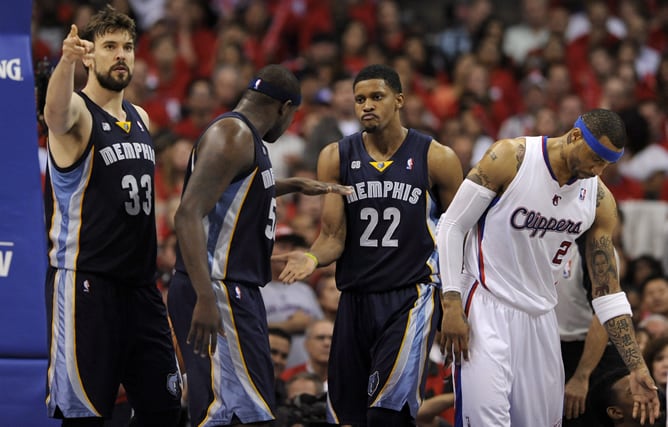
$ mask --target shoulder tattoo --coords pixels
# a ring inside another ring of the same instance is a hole
[[[516,170],[519,170],[524,158],[526,149],[524,144],[520,144],[517,149],[516,156],[517,165],[516,166]]]

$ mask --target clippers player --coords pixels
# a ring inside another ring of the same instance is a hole
[[[634,415],[653,421],[658,414],[659,404],[656,389],[634,338],[630,306],[619,284],[611,236],[617,225],[617,212],[614,198],[598,177],[605,167],[622,156],[626,138],[624,124],[616,113],[606,110],[593,110],[582,115],[568,133],[557,138],[529,137],[501,140],[495,143],[468,175],[441,221],[438,244],[444,295],[443,300],[442,347],[447,356],[455,358],[456,423],[469,426],[556,426],[561,424],[564,384],[558,325],[554,309],[557,302],[556,283],[575,239],[586,231],[586,260],[590,273],[596,257],[598,274],[591,274],[594,309],[631,373],[631,387],[635,401]]]

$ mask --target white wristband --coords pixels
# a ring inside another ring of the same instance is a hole
[[[621,315],[632,315],[632,310],[625,293],[623,292],[618,292],[616,293],[602,296],[593,299],[592,304],[596,314],[601,324],[605,324],[608,320]]]

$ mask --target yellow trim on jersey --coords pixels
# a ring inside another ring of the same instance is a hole
[[[378,393],[375,399],[369,406],[374,407],[383,396],[385,390],[393,377],[394,374],[401,359],[402,353],[403,352],[411,349],[407,349],[403,346],[406,342],[407,337],[413,316],[413,311],[415,310],[415,306],[409,311],[405,326],[406,325],[403,337],[394,361],[394,363],[390,373],[387,378],[383,387]],[[416,286],[417,294],[416,303],[420,301],[421,295],[420,290],[420,286],[418,283]]]
[[[121,129],[127,133],[130,133],[131,127],[131,122],[127,121],[116,121],[115,124],[121,128]]]
[[[387,169],[390,165],[392,165],[394,161],[393,160],[389,160],[387,161],[383,161],[379,162],[375,161],[370,161],[369,163],[376,169],[380,172],[382,172]]]

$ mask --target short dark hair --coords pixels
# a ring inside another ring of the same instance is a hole
[[[656,338],[649,341],[644,351],[643,356],[646,364],[649,368],[651,373],[651,367],[654,360],[658,357],[662,350],[668,346],[668,336],[661,336]]]
[[[93,42],[96,37],[104,36],[105,34],[118,31],[127,31],[130,35],[133,41],[136,40],[136,26],[134,20],[127,15],[118,11],[109,4],[92,16],[89,22],[81,34],[81,38]]]
[[[608,407],[617,404],[616,399],[612,392],[613,385],[629,373],[628,369],[621,367],[608,371],[592,382],[591,388],[588,394],[589,406],[595,419],[601,427],[614,427],[613,421],[608,417],[607,410]]]
[[[280,328],[279,328],[272,327],[268,328],[268,336],[272,335],[277,336],[283,338],[287,340],[291,343],[292,342],[292,338],[290,334],[289,334],[284,330]]]
[[[356,76],[353,83],[353,87],[354,89],[358,82],[373,79],[383,79],[389,87],[396,93],[403,93],[402,86],[398,73],[392,68],[386,65],[380,64],[373,64],[362,69]]]
[[[618,114],[612,111],[605,109],[595,109],[582,114],[582,119],[593,135],[598,139],[606,135],[615,147],[620,149],[625,147],[627,140],[626,128],[624,122]]]

